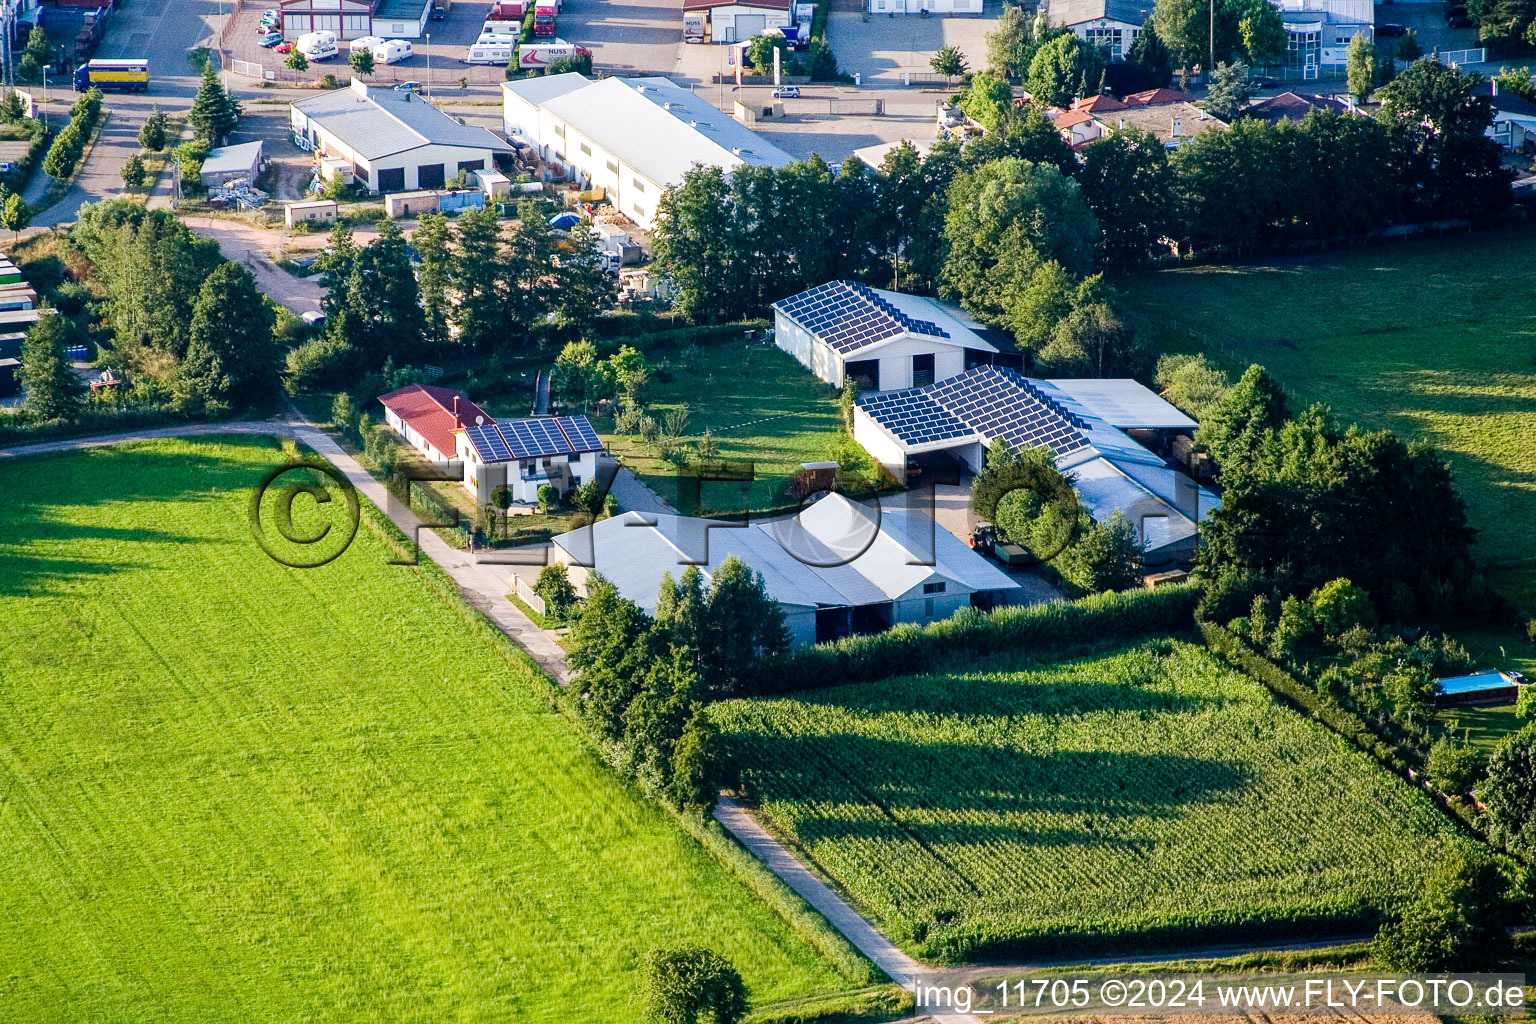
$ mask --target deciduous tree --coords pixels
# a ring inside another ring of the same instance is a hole
[[[1025,85],[1034,103],[1055,106],[1067,106],[1076,98],[1088,97],[1099,94],[1107,62],[1104,51],[1073,33],[1064,33],[1041,45],[1032,58]]]
[[[226,261],[209,275],[200,290],[192,311],[187,352],[179,374],[183,393],[205,408],[227,408],[258,403],[276,394],[278,354],[273,334],[275,317],[248,270],[233,261]]]
[[[77,417],[83,405],[85,385],[75,373],[64,351],[70,339],[69,323],[44,302],[39,308],[42,314],[37,322],[30,327],[23,342],[19,380],[26,391],[24,406],[28,413],[40,420],[69,420]]]
[[[748,1007],[746,988],[739,974],[727,960],[707,948],[699,947],[684,947],[675,949],[655,949],[646,954],[641,965],[649,1021],[653,1024],[698,1024],[703,1019],[714,1024],[737,1024],[746,1014]]]

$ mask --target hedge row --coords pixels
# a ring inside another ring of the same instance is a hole
[[[1206,642],[1207,647],[1293,705],[1320,721],[1395,772],[1409,778],[1414,766],[1408,753],[1382,739],[1362,718],[1319,693],[1252,648],[1234,633],[1213,622],[1201,620],[1198,624]]]
[[[756,686],[760,693],[782,692],[869,681],[928,671],[945,661],[1009,652],[1049,656],[1101,643],[1189,629],[1200,594],[1198,585],[1185,583],[1144,590],[1099,593],[1079,600],[1004,607],[985,614],[965,609],[949,619],[919,627],[908,623],[879,634],[847,637],[837,641],[796,650],[766,663]]]

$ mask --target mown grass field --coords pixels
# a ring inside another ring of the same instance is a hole
[[[713,711],[744,764],[746,790],[772,824],[881,921],[908,951],[933,958],[972,959],[1089,954],[1117,949],[1365,930],[1391,895],[1410,888],[1458,837],[1449,821],[1425,798],[1314,721],[1278,704],[1259,683],[1224,668],[1202,648],[1171,642],[1072,661],[1021,668],[999,662],[951,672],[718,704]]]
[[[1119,283],[1138,317],[1192,334],[1192,343],[1214,352],[1239,371],[1252,361],[1268,366],[1300,402],[1324,401],[1344,420],[1425,440],[1446,454],[1468,505],[1471,522],[1480,532],[1478,554],[1495,581],[1536,616],[1536,543],[1529,527],[1536,517],[1536,309],[1525,299],[1536,270],[1536,228],[1521,228],[1331,255],[1309,261],[1226,267],[1189,267],[1136,276]]]
[[[255,438],[140,444],[0,465],[0,783],[0,1018],[32,1022],[379,1022],[636,1020],[636,965],[650,947],[695,942],[716,948],[740,968],[758,1005],[839,992],[852,986],[668,817],[607,771],[554,710],[533,665],[472,627],[411,568],[388,565],[385,545],[364,528],[344,555],[321,569],[289,570],[264,557],[249,535],[245,504],[261,471],[281,461],[274,442]]]
[[[833,390],[769,341],[742,342],[734,340],[700,346],[697,366],[690,370],[677,363],[675,350],[665,353],[673,364],[666,380],[656,379],[647,387],[646,410],[660,421],[670,410],[686,404],[690,413],[686,439],[695,440],[707,429],[713,431],[721,459],[754,462],[756,475],[752,482],[707,482],[701,485],[701,507],[718,511],[762,510],[786,505],[783,488],[804,462],[825,460],[841,420]],[[678,503],[678,471],[630,435],[614,434],[612,418],[593,418],[608,451],[619,456],[654,491],[676,507]]]

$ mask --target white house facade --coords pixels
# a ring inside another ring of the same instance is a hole
[[[996,360],[1000,348],[982,334],[988,331],[956,307],[928,298],[872,288],[855,282],[836,281],[824,284],[775,303],[775,343],[823,380],[840,389],[850,379],[862,390],[884,391],[920,387],[961,374],[971,366]]]
[[[349,87],[291,104],[290,125],[294,141],[322,157],[336,158],[349,164],[352,179],[373,193],[441,188],[460,171],[492,169],[496,153],[511,153],[510,145],[486,129],[462,125],[420,96],[387,88],[372,88],[356,77]]]

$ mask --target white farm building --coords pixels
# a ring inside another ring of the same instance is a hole
[[[611,78],[591,81],[576,72],[503,83],[504,134],[532,146],[544,160],[560,164],[567,177],[606,191],[615,208],[646,230],[654,226],[657,204],[664,190],[679,183],[694,164],[731,169],[746,164],[780,167],[793,162],[792,157],[687,89],[661,77]]]
[[[831,492],[794,517],[755,523],[723,522],[670,515],[629,512],[553,538],[550,558],[569,567],[571,578],[583,596],[591,571],[600,572],[628,599],[653,613],[663,574],[681,575],[689,565],[698,565],[707,577],[732,555],[763,576],[767,595],[779,603],[795,645],[827,641],[855,632],[876,632],[899,623],[924,623],[948,617],[963,607],[1008,603],[1018,592],[1018,583],[918,510],[867,506]]]
[[[460,171],[491,170],[496,153],[511,153],[511,145],[484,128],[464,126],[417,94],[385,88],[371,88],[358,77],[348,87],[290,104],[290,129],[295,142],[322,157],[336,158],[349,164],[352,179],[374,193],[441,188]]]
[[[996,361],[1001,351],[987,335],[1002,340],[956,307],[930,298],[877,289],[855,282],[832,281],[775,303],[775,343],[826,382],[840,389],[851,378],[861,390],[893,390],[923,386],[961,374],[972,366]]]
[[[927,387],[860,395],[854,409],[854,438],[899,481],[920,477],[927,467],[958,464],[971,472],[983,468],[987,446],[1000,438],[1016,448],[1048,448],[1096,521],[1102,521],[1118,508],[1136,528],[1149,566],[1192,558],[1198,540],[1196,524],[1219,502],[1216,496],[1127,433],[1153,438],[1192,433],[1197,423],[1135,380],[1038,380],[1002,367],[980,366]]]

